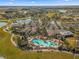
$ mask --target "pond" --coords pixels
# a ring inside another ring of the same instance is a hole
[[[4,22],[0,22],[0,27],[2,27],[6,25],[8,23]]]

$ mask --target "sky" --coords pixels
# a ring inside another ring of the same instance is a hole
[[[52,6],[57,5],[55,6],[62,5],[79,5],[79,0],[0,0],[0,6]]]

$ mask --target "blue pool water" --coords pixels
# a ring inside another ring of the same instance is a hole
[[[47,41],[45,41],[35,38],[32,40],[32,43],[42,46],[49,47],[58,46],[55,42]]]
[[[0,27],[2,27],[6,25],[6,23],[4,22],[0,22]]]

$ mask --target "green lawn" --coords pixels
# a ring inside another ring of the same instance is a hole
[[[35,52],[31,52],[23,51],[13,46],[11,42],[10,41],[11,35],[10,34],[5,32],[0,29],[0,55],[5,56],[6,59],[74,59],[73,56],[74,55],[64,53],[56,52],[41,52],[39,53]],[[76,57],[76,59],[79,59],[79,57]]]

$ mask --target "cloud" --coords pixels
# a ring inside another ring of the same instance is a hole
[[[63,0],[66,2],[71,1],[69,0]]]
[[[33,3],[35,3],[35,1],[30,2]]]
[[[16,1],[14,0],[9,0],[12,1]]]
[[[7,3],[10,5],[11,5],[15,4],[12,2]]]
[[[8,2],[8,5],[14,5],[14,1],[16,0],[10,0],[10,2]]]

